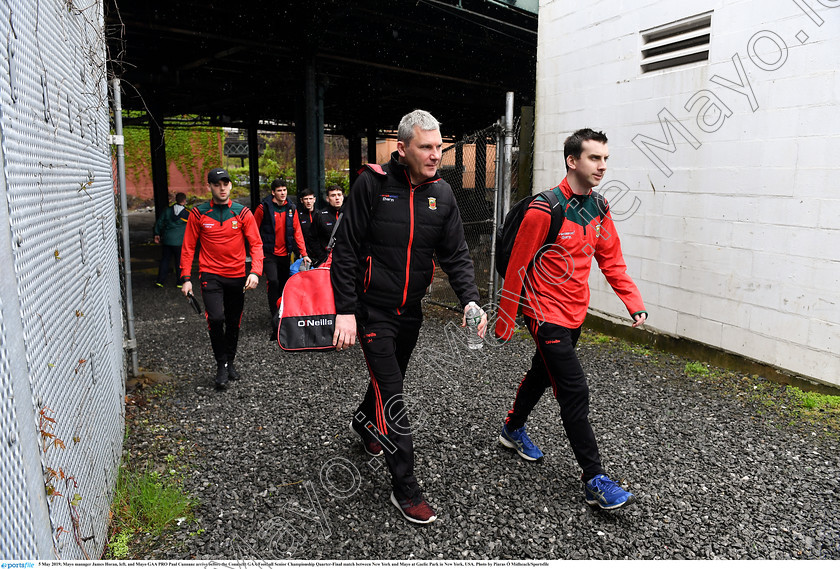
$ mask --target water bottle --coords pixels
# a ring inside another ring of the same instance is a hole
[[[472,350],[482,349],[483,345],[483,340],[478,334],[478,327],[482,318],[482,311],[475,302],[471,302],[467,305],[466,320],[468,335],[468,347]]]

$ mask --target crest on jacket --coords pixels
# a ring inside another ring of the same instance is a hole
[[[437,209],[436,204],[436,198],[434,197],[428,197],[428,205],[429,209],[433,211]]]

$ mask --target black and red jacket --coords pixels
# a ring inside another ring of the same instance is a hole
[[[297,211],[298,219],[308,255],[314,263],[315,262],[317,253],[317,238],[315,225],[315,220],[318,214],[316,210],[309,210],[302,204],[297,204]]]
[[[337,221],[341,208],[336,208],[327,204],[327,208],[318,212],[314,216],[314,227],[313,232],[317,242],[317,250],[314,257],[311,256],[315,262],[319,264],[326,260],[328,253],[326,249],[333,231],[336,220]]]
[[[472,262],[465,239],[460,213],[451,187],[438,174],[416,185],[411,184],[407,168],[398,161],[398,152],[393,152],[389,163],[383,166],[369,165],[361,171],[342,209],[344,215],[337,231],[332,260],[331,277],[337,314],[354,314],[359,303],[397,310],[419,303],[433,278],[436,257],[449,278],[450,284],[463,305],[479,299]]]

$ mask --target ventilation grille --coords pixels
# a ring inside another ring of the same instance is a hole
[[[684,19],[641,32],[643,42],[642,49],[642,71],[647,72],[672,68],[688,64],[704,61],[708,61],[711,29],[711,22],[712,12],[703,14]]]

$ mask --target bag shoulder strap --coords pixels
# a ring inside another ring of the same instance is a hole
[[[547,234],[546,244],[554,243],[556,239],[565,218],[565,212],[555,191],[556,187],[542,192],[541,194],[547,201],[551,209],[551,218],[548,235]]]

